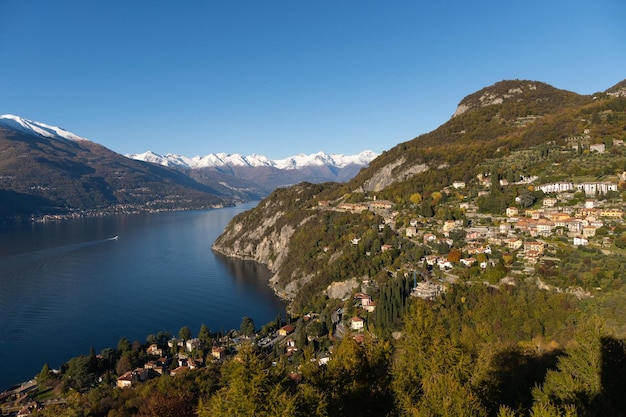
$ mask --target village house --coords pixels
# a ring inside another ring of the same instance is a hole
[[[536,189],[540,190],[547,194],[552,193],[558,193],[570,191],[574,189],[573,183],[569,182],[568,183],[562,182],[557,182],[559,183],[554,183],[538,185]]]
[[[549,197],[547,197],[543,199],[543,203],[542,203],[544,207],[553,207],[557,204],[558,200],[555,198]]]
[[[426,263],[431,266],[433,266],[438,263],[439,255],[429,255],[425,257]]]
[[[534,264],[538,263],[540,257],[543,254],[538,251],[534,250],[529,250],[531,251],[526,251],[524,254],[524,259],[530,264]]]
[[[168,365],[170,361],[166,358],[163,358],[163,357],[156,360],[153,360],[148,362],[144,365],[144,369],[155,372],[161,375],[165,374]]]
[[[584,191],[585,195],[592,196],[599,194],[605,194],[611,191],[617,191],[617,183],[612,183],[605,182],[601,183],[586,183],[576,184],[576,189],[579,191]]]
[[[509,217],[519,216],[519,211],[517,207],[508,207],[506,210],[506,216]]]
[[[512,250],[517,250],[521,248],[523,244],[523,241],[520,239],[516,238],[506,239],[506,247]]]
[[[444,234],[448,234],[447,233],[455,228],[456,228],[456,224],[454,220],[446,220],[443,224],[443,230]]]
[[[601,217],[618,218],[622,218],[624,214],[622,209],[612,208],[614,209],[601,209],[600,214]]]
[[[185,345],[188,352],[191,352],[201,347],[202,344],[199,338],[194,338],[186,341]]]
[[[292,325],[288,324],[279,329],[278,332],[279,336],[286,336],[294,332],[295,328]]]
[[[554,227],[554,222],[551,221],[546,219],[539,219],[539,220],[536,224],[536,230],[538,235],[543,236],[547,236],[551,235],[553,227]]]
[[[390,209],[393,207],[393,203],[391,201],[385,200],[375,200],[371,202],[370,201],[369,208],[372,209]]]
[[[180,366],[170,372],[170,375],[173,376],[179,375],[190,370],[188,366]]]
[[[423,236],[423,241],[424,243],[428,243],[432,242],[436,240],[436,235],[435,235],[431,233],[425,233]]]
[[[293,339],[289,339],[286,344],[286,355],[289,357],[293,355],[298,349],[296,345],[296,341]]]
[[[484,234],[476,230],[471,230],[466,233],[466,240],[469,241],[476,240],[481,238],[484,237]]]
[[[146,352],[148,355],[161,357],[162,355],[163,357],[163,350],[156,344],[151,344],[146,350]]]
[[[595,236],[596,232],[596,227],[590,225],[588,226],[584,226],[582,231],[583,233],[583,237],[587,238]]]
[[[201,358],[189,358],[187,361],[187,366],[188,366],[190,370],[194,370],[200,368],[204,366],[204,360]]]
[[[452,185],[455,189],[460,189],[465,188],[466,184],[464,181],[454,181]]]
[[[355,213],[359,213],[363,211],[369,210],[369,205],[365,203],[342,203],[337,206],[338,209],[343,210],[349,211]]]
[[[211,350],[211,354],[213,358],[217,360],[221,360],[225,358],[226,354],[226,350],[224,347],[218,346],[213,346]]]
[[[554,223],[554,227],[560,227],[567,228],[567,224],[572,220],[572,218],[569,214],[559,213],[559,215],[553,216],[550,218]]]
[[[452,269],[453,267],[452,263],[446,259],[442,257],[438,259],[437,264],[440,270]]]
[[[411,238],[415,236],[417,236],[417,227],[413,226],[408,226],[410,227],[407,227],[405,232],[407,238]]]
[[[183,347],[185,342],[176,338],[173,338],[169,340],[168,341],[167,343],[169,348],[174,348],[175,346],[179,347]]]
[[[354,297],[359,303],[361,307],[365,310],[369,312],[371,312],[375,311],[376,306],[376,302],[372,300],[371,296],[368,295],[363,293],[356,293]]]
[[[460,263],[465,266],[467,267],[471,267],[473,264],[477,262],[476,258],[470,257],[468,258],[464,258],[460,259]]]
[[[375,311],[377,305],[375,301],[372,301],[370,298],[370,301],[366,304],[363,305],[363,309],[371,313]]]
[[[595,227],[596,229],[604,226],[604,221],[600,220],[602,219],[598,219],[592,218],[591,217],[587,219],[588,221],[588,225],[591,226]]]
[[[359,331],[363,330],[364,326],[364,321],[362,318],[358,317],[352,317],[350,323],[350,327],[352,330]]]
[[[597,144],[592,144],[589,146],[589,150],[592,151],[594,151],[600,153],[604,153],[605,151],[605,144],[603,143],[599,143]]]
[[[467,249],[467,253],[471,255],[482,253],[492,254],[491,253],[491,249],[490,245],[478,245],[480,246],[468,247]]]
[[[541,255],[544,251],[544,245],[542,242],[536,241],[529,241],[524,243],[524,252],[528,253],[529,252],[536,252]]]
[[[581,220],[577,219],[574,218],[566,222],[566,226],[569,232],[571,232],[578,233],[582,231],[582,224]]]
[[[116,383],[119,388],[124,388],[131,387],[134,383],[139,382],[145,382],[148,378],[148,370],[144,368],[138,368],[132,371],[129,371],[118,377]]]
[[[575,236],[573,240],[573,245],[578,246],[584,246],[588,245],[588,239],[582,236],[578,235],[579,236]]]
[[[444,290],[443,286],[429,281],[423,281],[417,283],[415,287],[411,291],[412,296],[424,299],[432,299],[441,294]]]

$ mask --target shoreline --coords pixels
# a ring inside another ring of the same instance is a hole
[[[269,268],[267,264],[259,261],[250,256],[244,256],[238,253],[230,251],[226,251],[222,248],[214,243],[211,247],[211,250],[218,255],[228,258],[232,258],[244,261],[252,261],[267,268],[272,273],[272,277],[269,280],[267,285],[272,289],[277,298],[283,301],[287,302],[287,312],[291,303],[296,295],[288,293],[288,292],[277,284],[275,279],[277,276],[276,272]]]

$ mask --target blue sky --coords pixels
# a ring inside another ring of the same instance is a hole
[[[380,152],[431,130],[448,120],[463,97],[503,79],[528,79],[546,82],[556,87],[585,94],[604,90],[626,78],[626,4],[623,0],[463,1],[270,1],[168,1],[0,0],[0,114],[9,113],[65,128],[120,153],[139,153],[148,150],[192,156],[218,152],[265,155],[276,160],[293,154],[318,152],[354,154],[366,149]]]

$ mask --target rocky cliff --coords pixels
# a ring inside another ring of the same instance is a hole
[[[282,267],[290,253],[290,241],[295,231],[300,227],[304,227],[309,219],[315,216],[315,212],[309,212],[310,202],[313,195],[321,190],[323,186],[303,183],[292,187],[280,189],[275,191],[252,210],[236,216],[213,244],[212,249],[216,252],[227,256],[264,263],[274,274],[270,282],[278,295],[288,300],[293,299],[299,287],[309,279],[305,274],[298,279],[282,279],[280,272]],[[284,287],[280,282],[287,283]]]

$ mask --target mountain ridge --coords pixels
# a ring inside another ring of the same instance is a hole
[[[110,213],[127,213],[216,207],[233,204],[241,199],[235,198],[228,188],[219,184],[204,185],[176,170],[129,159],[103,146],[59,128],[10,115],[0,117],[0,177],[2,181],[0,189],[0,223],[10,223],[28,221],[53,215],[59,217],[90,215]]]
[[[265,156],[256,154],[245,156],[238,154],[214,153],[202,156],[189,157],[173,154],[160,155],[150,151],[140,154],[125,155],[130,158],[169,167],[180,171],[199,182],[210,186],[217,182],[231,185],[255,199],[264,198],[277,188],[291,186],[301,182],[321,183],[326,182],[346,182],[353,178],[360,170],[368,165],[378,155],[372,151],[368,150],[355,155],[328,154],[323,152],[308,155],[301,154],[278,160],[273,160]]]
[[[177,166],[190,169],[230,166],[247,167],[271,167],[279,169],[300,169],[311,166],[329,166],[343,168],[351,164],[365,166],[379,155],[369,149],[355,155],[329,154],[321,151],[313,154],[307,154],[303,153],[280,159],[271,159],[263,155],[255,154],[244,156],[240,154],[212,153],[201,156],[188,157],[181,155],[169,153],[164,156],[150,151],[138,154],[125,154],[130,158],[172,167]]]
[[[54,139],[74,141],[89,141],[89,140],[74,134],[62,128],[45,124],[40,122],[37,122],[11,114],[0,115],[0,127],[4,127],[8,129],[20,131],[26,134],[33,134]]]

